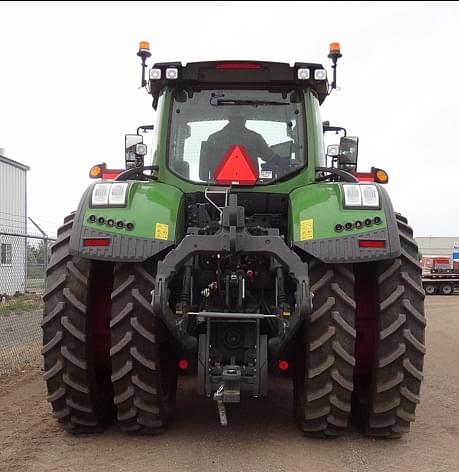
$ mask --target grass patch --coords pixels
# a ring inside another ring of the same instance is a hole
[[[0,316],[19,315],[29,313],[41,309],[42,305],[42,300],[41,296],[34,294],[27,294],[12,298],[4,302],[0,302]]]

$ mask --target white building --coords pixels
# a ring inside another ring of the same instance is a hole
[[[29,167],[4,156],[4,150],[0,148],[0,295],[13,295],[17,292],[24,292],[26,287],[27,269],[27,239],[17,235],[25,235],[27,231],[26,177]]]
[[[457,253],[458,249],[454,249],[455,244],[459,242],[459,236],[455,237],[416,237],[415,239],[419,247],[419,251],[425,256],[443,256],[452,258],[453,251]]]

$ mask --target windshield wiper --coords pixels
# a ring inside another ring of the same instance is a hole
[[[227,105],[232,106],[236,105],[249,106],[255,106],[253,107],[262,106],[268,106],[289,105],[289,103],[287,102],[266,101],[262,100],[249,100],[227,99],[223,99],[216,97],[210,99],[210,104],[213,106],[223,106]]]

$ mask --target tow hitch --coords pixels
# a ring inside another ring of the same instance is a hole
[[[213,398],[217,403],[218,411],[221,425],[224,426],[228,425],[225,404],[226,403],[240,403],[240,394],[241,368],[237,365],[228,365],[223,368],[223,382],[215,393]]]
[[[251,394],[256,398],[267,394],[267,377],[268,373],[267,352],[267,336],[260,333],[260,320],[266,315],[260,314],[230,313],[202,312],[197,314],[197,322],[206,324],[205,333],[199,335],[198,378],[198,385],[199,393],[213,398],[217,403],[220,422],[222,426],[226,426],[228,422],[225,403],[239,403],[241,398],[241,391]]]

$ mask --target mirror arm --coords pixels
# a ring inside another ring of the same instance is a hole
[[[349,182],[357,183],[359,182],[358,178],[353,175],[350,173],[341,169],[335,168],[320,167],[316,167],[316,171],[323,172],[327,172],[331,174],[336,175],[342,178],[344,181]],[[320,181],[325,180],[329,178],[329,176],[323,176],[325,177],[320,177],[315,180]]]
[[[143,131],[152,130],[154,129],[154,125],[142,125],[137,128],[137,134],[140,135],[140,130],[145,130]]]
[[[347,135],[347,131],[345,128],[338,126],[323,125],[323,132],[329,132],[334,131],[338,133],[339,131],[343,131],[344,133],[344,137],[348,136]]]
[[[137,180],[132,178],[135,177],[139,175],[145,171],[146,170],[158,171],[159,169],[160,168],[156,165],[152,165],[154,166],[144,166],[134,167],[125,171],[118,175],[115,179],[117,181],[123,181],[131,179],[135,180]]]

